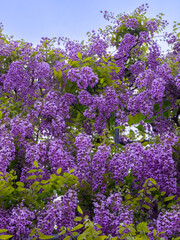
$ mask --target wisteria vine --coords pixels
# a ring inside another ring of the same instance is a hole
[[[3,34],[3,25],[0,29],[0,185],[0,239],[24,240],[29,239],[92,239],[151,239],[180,239],[180,84],[180,33],[177,33],[178,23],[172,34],[164,33],[164,40],[173,49],[164,54],[157,41],[158,34],[164,30],[168,23],[159,15],[154,18],[146,18],[147,3],[136,9],[132,14],[120,14],[116,16],[106,11],[102,13],[109,24],[105,29],[88,33],[88,43],[81,43],[64,38],[54,39],[42,38],[39,45],[34,46],[30,43],[15,40]],[[55,41],[59,46],[55,47]]]

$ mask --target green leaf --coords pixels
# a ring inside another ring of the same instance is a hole
[[[108,63],[108,59],[106,59],[103,55],[102,57],[103,61],[107,63]]]
[[[77,55],[80,61],[82,58],[82,54],[79,52],[78,51]]]
[[[42,234],[38,228],[38,230],[39,238],[42,239],[50,239],[54,237],[50,235],[44,235],[43,232]]]
[[[145,204],[143,204],[142,207],[147,209],[151,209],[151,207]]]
[[[153,199],[152,201],[154,201],[160,197],[158,196],[160,195],[156,194]]]
[[[34,164],[34,165],[37,169],[38,167],[38,163],[35,159]]]
[[[126,229],[126,228],[121,226],[119,227],[119,231],[118,231],[121,235]]]
[[[82,217],[77,217],[73,220],[76,221],[82,221]]]
[[[9,231],[6,229],[0,229],[0,233],[3,233]]]
[[[100,78],[100,82],[102,85],[105,79],[104,78]]]
[[[37,228],[36,228],[32,229],[32,230],[29,235],[30,236],[31,236],[35,235]]]
[[[19,187],[24,187],[24,183],[20,182],[16,182],[16,185]]]
[[[168,111],[163,112],[163,117],[167,118],[168,119],[170,113],[170,109],[166,110]]]
[[[5,239],[9,239],[13,237],[13,235],[0,235],[0,239],[5,240]]]
[[[77,236],[78,234],[78,232],[73,232],[72,234],[73,236]]]
[[[126,200],[132,199],[132,196],[129,194],[128,193],[125,197]]]
[[[48,180],[41,180],[42,185],[43,184],[48,184],[46,183],[50,182],[49,178]]]
[[[71,59],[69,59],[68,62],[69,65],[71,65],[73,60]]]
[[[71,229],[71,231],[75,231],[80,229],[85,225],[81,224],[78,224],[78,225]]]
[[[28,176],[27,180],[32,180],[37,178],[37,176],[35,175],[33,175],[29,177]]]
[[[26,189],[27,188],[18,187],[16,190],[19,192],[25,191]]]
[[[100,229],[103,227],[98,224],[95,225],[95,226]]]
[[[57,72],[53,66],[54,76],[56,79],[57,77]]]
[[[134,240],[148,240],[150,239],[146,236],[139,234],[135,236]]]
[[[149,178],[149,182],[150,181],[155,185],[157,185],[157,183],[155,179],[151,178]]]
[[[148,197],[146,197],[144,198],[145,202],[146,202],[151,204],[150,198]]]
[[[163,107],[164,111],[166,108],[171,106],[171,102],[168,100],[164,100],[163,103]]]
[[[169,197],[165,197],[164,200],[165,202],[168,201],[172,200],[176,197],[174,196],[167,196]]]
[[[125,130],[125,126],[123,125],[119,126],[117,126],[113,129]]]
[[[69,172],[70,174],[75,171],[75,169],[71,169]]]
[[[66,233],[66,230],[65,229],[61,231],[58,235],[62,235]]]
[[[88,57],[86,58],[81,62],[86,62],[90,60],[91,60],[92,57]]]
[[[147,119],[144,120],[145,123],[153,123],[153,120],[157,118],[156,117],[155,115],[154,117]]]
[[[130,139],[134,140],[135,138],[135,134],[133,130],[131,129],[130,128],[129,137]]]
[[[158,103],[155,103],[154,106],[154,110],[158,112],[160,111],[160,107]]]
[[[167,193],[164,191],[163,191],[161,192],[161,196],[163,196]]]
[[[118,67],[116,69],[116,73],[119,73],[121,69],[122,68]]]
[[[137,231],[145,233],[151,232],[150,231],[147,226],[147,222],[140,222],[137,226]]]
[[[140,121],[145,119],[145,117],[140,111],[139,113],[133,116],[130,114],[128,117],[128,125],[131,126],[132,124],[136,124],[140,122]]]
[[[71,237],[70,236],[66,236],[63,240],[69,240]]]
[[[2,119],[3,115],[2,111],[0,111],[0,119]]]
[[[58,168],[57,170],[57,174],[60,174],[62,170],[62,168]]]
[[[145,131],[144,126],[140,124],[140,126],[139,124],[136,128],[141,132],[145,133]]]
[[[38,170],[35,169],[31,169],[33,170],[29,170],[28,173],[34,173]]]
[[[97,240],[102,240],[107,239],[107,236],[103,235],[104,236],[99,236],[98,235]],[[110,239],[112,240],[112,238]],[[117,238],[116,237],[116,239],[117,239]]]
[[[80,67],[79,62],[80,61],[73,61],[71,64],[72,67]]]
[[[83,215],[83,212],[79,205],[77,207],[77,211],[81,214]]]
[[[148,184],[152,186],[153,183],[156,187],[157,183],[155,180],[156,179],[151,178],[147,178],[149,179],[146,179],[145,183],[143,184],[143,188],[144,187]],[[149,182],[149,181],[152,183],[151,185]]]
[[[59,56],[63,58],[65,57],[60,53],[59,52]]]
[[[62,77],[62,73],[60,67],[58,70],[58,79],[61,79]]]

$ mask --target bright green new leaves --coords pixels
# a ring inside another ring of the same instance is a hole
[[[13,235],[0,235],[0,239],[3,240],[9,239],[13,237]]]
[[[80,229],[85,225],[81,224],[78,224],[77,226],[71,229],[71,231],[75,231]]]
[[[150,231],[147,226],[147,223],[145,222],[141,222],[137,225],[136,229],[134,225],[135,224],[128,224],[130,225],[123,223],[125,224],[121,224],[125,226],[120,226],[119,229],[119,233],[121,234],[121,238],[119,239],[126,239],[143,240],[149,240],[148,236],[146,234],[150,232]],[[128,232],[128,234],[126,230],[130,230]],[[131,238],[132,237],[134,238]]]
[[[145,116],[140,112],[139,113],[133,116],[130,114],[128,117],[128,125],[131,126],[134,124],[136,124],[145,119],[147,117]]]
[[[103,61],[107,63],[108,63],[108,59],[103,56],[102,57]]]
[[[169,197],[165,197],[164,200],[166,202],[167,202],[174,199],[176,197],[174,196],[167,196]]]
[[[40,231],[40,230],[38,229],[39,238],[42,239],[50,239],[54,237],[49,235],[45,235],[41,232]]]
[[[2,235],[0,235],[0,240],[6,240],[6,239],[9,239],[13,237],[13,235],[6,235],[6,234],[4,234],[5,232],[9,231],[7,229],[0,229],[0,234],[2,234]],[[3,233],[3,234],[2,234]]]
[[[57,72],[53,66],[54,76],[56,78],[58,78],[58,80],[61,80],[62,76],[62,72],[60,68],[59,68]]]
[[[150,231],[147,226],[147,223],[146,222],[142,222],[138,224],[137,227],[137,231],[142,233],[146,233],[150,232]]]
[[[88,216],[87,215],[83,218],[81,217],[77,217],[73,220],[76,222],[83,222],[81,223],[80,223],[71,229],[64,227],[63,226],[60,230],[62,231],[58,234],[61,235],[66,235],[64,239],[62,240],[66,240],[71,239],[71,235],[72,236],[77,238],[77,240],[90,240],[94,239],[101,240],[109,239],[106,235],[102,235],[102,231],[100,230],[99,229],[103,228],[98,224],[96,224],[90,220]],[[77,207],[78,212],[81,214],[83,214],[83,212],[79,205]],[[114,237],[116,238],[111,238],[111,240],[115,240],[118,238]],[[96,230],[97,229],[99,230]]]
[[[82,60],[83,63],[90,61],[92,58],[92,57],[88,57]],[[85,66],[84,64],[83,66]]]
[[[57,175],[59,175],[61,173],[62,169],[63,168],[58,168],[57,171]]]
[[[80,61],[82,58],[82,54],[79,52],[78,51],[77,55]]]
[[[29,237],[35,236],[34,235],[36,234],[40,237],[36,238],[38,237],[33,237],[33,239],[32,240],[40,239],[44,240],[42,239],[50,239],[54,237],[50,235],[46,235],[41,232],[38,228],[35,228],[30,232]]]
[[[70,236],[66,236],[63,240],[70,240],[71,237]]]
[[[83,212],[79,205],[77,207],[78,212],[83,215]]]
[[[35,159],[34,164],[34,165],[37,169],[38,167],[38,163]]]
[[[82,217],[77,217],[73,220],[75,221],[79,222],[77,221],[82,221]]]
[[[6,207],[10,204],[11,204],[10,202],[13,198],[12,192],[13,194],[14,190],[14,186],[13,188],[15,176],[14,177],[13,172],[12,172],[8,174],[6,174],[3,176],[0,172],[0,206],[1,208],[2,204],[6,206]]]
[[[152,186],[153,183],[156,187],[157,183],[155,180],[156,179],[151,178],[147,178],[149,179],[146,179],[145,184],[144,182],[143,187],[146,187],[147,185]],[[151,181],[152,184],[150,184]]]

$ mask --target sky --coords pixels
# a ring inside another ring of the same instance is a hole
[[[39,43],[41,37],[67,37],[73,40],[77,40],[81,41],[87,39],[86,32],[93,30],[98,30],[98,28],[104,28],[108,23],[100,12],[102,10],[106,10],[110,12],[114,12],[116,14],[125,12],[130,13],[136,8],[144,3],[149,3],[149,8],[147,14],[148,17],[154,17],[159,13],[165,13],[164,17],[170,24],[167,30],[170,32],[174,21],[180,22],[180,0],[102,0],[0,0],[0,21],[4,26],[4,34],[13,35],[16,40],[24,39],[25,41],[33,43],[35,45]]]

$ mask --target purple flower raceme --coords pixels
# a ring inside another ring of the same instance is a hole
[[[82,67],[80,70],[75,68],[71,68],[68,73],[68,77],[72,82],[75,81],[80,89],[86,89],[89,85],[91,88],[93,87],[97,84],[98,80],[98,79],[97,75],[95,75],[90,67]]]
[[[90,56],[93,55],[97,54],[100,57],[102,57],[102,55],[106,55],[106,50],[108,46],[105,40],[100,38],[100,37],[98,34],[97,36],[93,36],[91,40],[92,43],[91,44],[89,48],[89,51],[88,52]]]
[[[180,234],[180,209],[174,209],[167,211],[163,214],[164,213],[160,213],[157,220],[157,232],[165,232],[161,234],[161,237],[164,237],[165,240],[167,240],[172,236],[176,236],[177,238]]]
[[[11,211],[6,211],[1,213],[1,210],[0,213],[1,218],[0,223],[1,230],[2,229],[6,229],[13,235],[13,239],[16,240],[23,239],[21,238],[28,239],[28,236],[31,230],[31,226],[33,225],[33,221],[35,218],[35,212],[30,211],[27,207],[23,206],[17,206],[13,208],[12,207]]]
[[[95,215],[93,219],[94,222],[96,222],[102,226],[102,230],[105,235],[111,234],[113,236],[119,236],[118,229],[119,225],[124,223],[129,224],[133,223],[133,211],[128,208],[130,207],[122,205],[122,199],[120,193],[112,193],[107,199],[105,198],[101,199],[98,203],[94,203],[95,209],[94,211]]]
[[[147,23],[146,21],[146,26],[149,32],[150,30],[152,33],[156,31],[157,29],[157,25],[155,21],[151,20],[150,19]]]
[[[40,230],[45,234],[52,235],[54,231],[54,229],[59,229],[63,226],[72,228],[73,226],[74,228],[75,223],[73,220],[75,217],[75,209],[76,211],[78,201],[76,192],[72,190],[69,190],[65,195],[55,198],[53,202],[47,205],[45,209],[42,210],[37,219],[38,221],[37,225]]]
[[[134,29],[138,27],[138,23],[136,18],[128,18],[126,21],[126,27]]]
[[[170,143],[167,144],[166,142],[157,145],[153,145],[146,149],[144,149],[142,145],[138,143],[134,143],[126,147],[125,151],[120,154],[116,154],[109,162],[109,171],[113,174],[113,178],[116,180],[116,184],[119,181],[124,182],[124,178],[129,174],[130,170],[135,178],[135,183],[138,182],[145,183],[141,180],[149,178],[153,178],[156,180],[162,191],[164,191],[168,194],[177,194],[177,182],[176,175],[175,164],[172,158],[172,149],[171,144],[173,145],[172,139],[170,139]]]
[[[161,102],[164,96],[165,86],[166,83],[165,82],[162,78],[158,78],[158,79],[153,80],[151,90],[151,96],[156,99],[157,102]]]
[[[6,132],[5,129],[1,128],[0,130],[4,132],[2,133],[4,134],[0,135],[0,173],[1,171],[4,175],[6,173],[8,165],[14,160],[15,156],[15,147],[13,139],[13,137]]]
[[[90,170],[91,156],[90,158],[91,147],[92,149],[91,137],[87,135],[83,134],[81,134],[77,136],[75,140],[75,145],[77,149],[77,164],[75,168],[76,172],[75,172],[80,182],[84,179],[86,180],[88,179],[90,174],[91,174]]]
[[[104,175],[107,171],[107,164],[108,166],[107,160],[110,154],[110,148],[104,145],[101,145],[98,149],[96,153],[94,155],[90,166],[91,170],[90,182],[91,184],[93,192],[94,191],[99,188],[103,190],[101,190],[102,193],[106,191],[106,183],[104,183]]]
[[[176,77],[175,82],[176,80],[176,85],[179,91],[180,87],[180,74]]]

